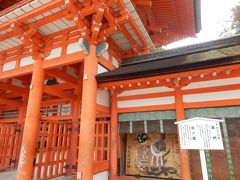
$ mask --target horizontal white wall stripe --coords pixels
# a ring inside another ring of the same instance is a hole
[[[152,88],[148,88],[142,89],[133,90],[125,91],[118,95],[119,97],[122,96],[129,96],[133,95],[146,94],[150,93],[165,92],[172,91],[173,89],[166,87],[156,87]]]
[[[236,99],[240,99],[240,90],[233,90],[229,91],[215,92],[209,93],[195,94],[189,95],[185,95],[183,96],[184,102],[197,102],[210,101],[219,100]]]
[[[174,97],[172,96],[168,96],[170,97],[153,98],[146,99],[132,100],[122,101],[118,101],[118,108],[136,107],[147,106],[161,105],[172,104],[174,103]]]
[[[211,87],[216,86],[227,85],[236,84],[240,84],[240,77],[236,77],[238,78],[230,78],[218,80],[204,81],[200,82],[192,83],[182,89],[194,89],[198,88]]]

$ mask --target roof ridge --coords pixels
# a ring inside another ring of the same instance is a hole
[[[194,53],[207,51],[216,49],[221,48],[223,48],[235,45],[240,44],[240,34],[236,34],[228,37],[224,37],[219,39],[203,42],[185,46],[180,47],[163,51],[153,53],[139,56],[134,57],[125,59],[123,62],[123,66],[127,66],[141,63],[150,61],[161,60],[166,58],[184,55],[192,54]]]

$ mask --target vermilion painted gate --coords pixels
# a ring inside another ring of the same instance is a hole
[[[96,121],[95,126],[95,139],[94,158],[94,173],[96,173],[109,169],[110,150],[110,131],[111,125],[110,121],[107,121],[103,119]],[[72,170],[76,172],[77,167]],[[76,154],[76,157],[78,157],[78,154]],[[78,143],[78,147],[79,149],[79,145]],[[77,163],[77,158],[76,161]],[[78,140],[79,142],[79,139]]]
[[[0,170],[10,169],[12,168],[16,168],[17,166],[19,150],[20,142],[20,138],[21,126],[18,124],[14,124],[8,123],[10,124],[0,124]]]
[[[40,121],[40,131],[39,138],[37,146],[35,166],[33,173],[34,179],[49,179],[65,175],[69,167],[68,163],[69,159],[71,142],[70,144],[72,129],[72,125],[71,121],[60,121],[51,120],[47,121]],[[104,170],[109,169],[109,163],[110,141],[110,121],[96,121],[95,152],[94,159],[95,161],[94,172],[96,172]]]
[[[37,150],[36,155],[36,160],[34,172],[34,179],[49,179],[54,178],[59,176],[63,176],[66,172],[65,166],[66,166],[68,158],[69,143],[70,139],[71,128],[71,124],[70,122],[48,121],[41,121],[40,126],[40,131]]]

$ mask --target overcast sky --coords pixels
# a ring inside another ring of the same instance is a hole
[[[164,48],[169,49],[186,45],[213,40],[219,38],[219,35],[223,29],[224,25],[228,25],[226,24],[231,18],[232,14],[231,10],[236,4],[240,2],[240,0],[201,0],[201,10],[202,26],[202,30],[198,33],[196,38],[189,38],[170,44]]]

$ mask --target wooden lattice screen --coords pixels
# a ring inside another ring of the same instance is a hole
[[[39,179],[49,179],[61,176],[65,174],[66,173],[66,169],[65,167],[67,163],[68,157],[69,144],[71,129],[71,123],[67,122],[47,121],[41,121],[40,129],[40,133],[38,143],[36,159],[35,167],[34,178]]]
[[[0,124],[0,170],[4,170],[10,168],[15,168],[17,165],[17,161],[19,152],[20,140],[20,125],[16,124]]]
[[[68,164],[70,140],[72,130],[70,122],[46,121],[41,121],[40,129],[40,133],[38,143],[36,158],[34,174],[34,179],[49,179],[65,175],[67,172]],[[95,140],[95,151],[94,156],[96,171],[108,169],[109,165],[110,141],[110,121],[96,121]]]
[[[95,159],[94,157],[95,162],[100,163],[105,161],[109,161],[110,145],[110,121],[96,121],[95,136]]]

